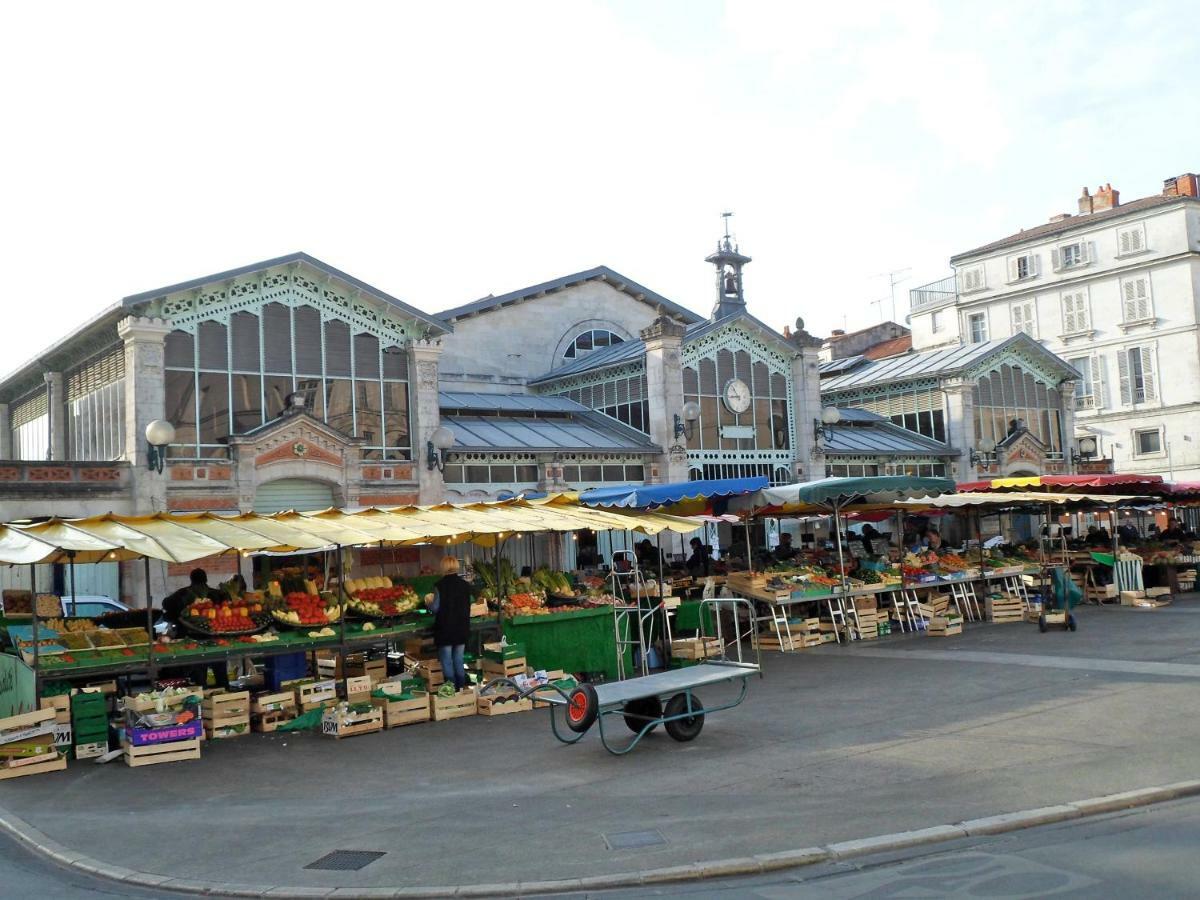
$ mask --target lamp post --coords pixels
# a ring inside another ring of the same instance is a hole
[[[814,419],[814,442],[819,448],[823,442],[827,443],[832,440],[834,426],[841,421],[840,411],[835,407],[829,406],[823,408],[819,419]]]
[[[1072,466],[1077,467],[1080,462],[1089,460],[1095,456],[1097,452],[1097,442],[1095,438],[1091,437],[1084,437],[1078,441],[1077,448],[1072,448],[1070,455]]]
[[[147,442],[147,466],[149,470],[162,473],[166,456],[167,447],[175,440],[175,429],[170,422],[163,420],[153,420],[146,426],[145,435]]]
[[[432,471],[436,469],[440,472],[444,472],[449,449],[454,443],[455,438],[452,430],[444,426],[439,426],[432,434],[427,442],[426,455],[427,468]]]
[[[695,429],[701,411],[699,405],[693,401],[688,401],[682,408],[682,415],[675,412],[673,422],[673,435],[677,441],[680,437],[685,437],[690,441],[694,435]]]
[[[995,441],[989,438],[985,438],[979,442],[979,447],[970,449],[970,463],[972,467],[978,467],[982,466],[990,469],[997,459],[997,446]]]

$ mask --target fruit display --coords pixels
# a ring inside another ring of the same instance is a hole
[[[503,605],[505,614],[512,617],[521,616],[548,615],[551,611],[545,606],[543,597],[538,593],[512,593]]]
[[[95,630],[97,626],[92,619],[84,618],[73,618],[65,619],[57,617],[53,617],[43,621],[45,626],[54,630],[61,634],[74,632],[79,633]]]
[[[368,588],[359,590],[348,599],[347,604],[349,609],[361,615],[378,618],[390,618],[406,614],[415,610],[420,606],[420,599],[412,588],[406,585],[389,587]]]
[[[195,601],[184,610],[180,617],[181,624],[191,631],[207,635],[232,635],[247,634],[264,629],[270,624],[270,619],[261,602],[201,599]]]
[[[272,608],[270,612],[276,622],[293,628],[327,625],[338,621],[344,609],[335,603],[328,601],[320,595],[294,591],[285,595],[279,605]]]

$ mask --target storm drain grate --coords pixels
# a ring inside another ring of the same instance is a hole
[[[636,849],[666,844],[668,840],[657,830],[645,830],[606,834],[603,836],[610,850]]]
[[[375,851],[337,850],[303,867],[307,869],[349,871],[358,870],[363,868],[384,855],[385,852]]]

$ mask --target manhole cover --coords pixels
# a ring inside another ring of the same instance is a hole
[[[665,844],[668,842],[658,830],[644,830],[607,834],[603,835],[610,850],[636,849]]]
[[[384,852],[371,851],[337,850],[305,866],[305,869],[333,870],[348,871],[361,869],[385,854]]]

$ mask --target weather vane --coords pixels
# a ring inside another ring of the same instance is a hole
[[[724,220],[725,234],[725,238],[727,239],[731,236],[729,229],[729,220],[733,213],[732,211],[726,211],[721,214]]]

